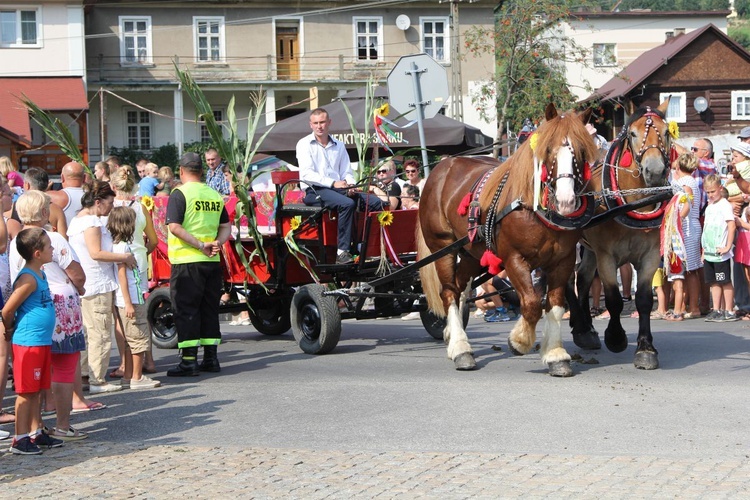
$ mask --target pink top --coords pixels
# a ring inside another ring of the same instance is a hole
[[[8,181],[13,180],[14,182],[14,187],[22,188],[23,186],[23,181],[24,183],[23,177],[19,172],[15,171],[10,171],[7,176]]]

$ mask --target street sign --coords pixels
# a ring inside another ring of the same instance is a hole
[[[426,147],[423,120],[434,117],[442,107],[450,94],[448,87],[447,73],[443,67],[429,55],[423,53],[401,57],[387,77],[389,100],[390,104],[400,113],[405,114],[408,119],[417,119],[425,177],[429,176],[429,165]]]
[[[401,113],[407,113],[415,109],[416,100],[413,90],[412,64],[416,64],[418,72],[422,100],[426,102],[424,106],[424,118],[428,119],[434,117],[445,104],[450,94],[446,70],[443,66],[426,53],[402,56],[388,75],[387,80],[390,105]],[[416,119],[415,113],[409,113],[405,118]]]

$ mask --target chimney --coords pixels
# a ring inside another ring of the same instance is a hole
[[[668,31],[666,32],[665,33],[665,41],[668,41],[674,37],[674,33],[672,31]]]
[[[674,28],[674,36],[684,35],[686,32],[686,28]]]

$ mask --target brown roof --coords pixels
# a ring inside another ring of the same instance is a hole
[[[725,34],[713,24],[708,24],[693,31],[670,38],[663,44],[643,53],[615,76],[599,88],[582,102],[598,99],[605,101],[619,98],[628,94],[639,86],[661,67],[667,63],[690,44],[705,33],[710,32],[722,39],[732,48],[741,53],[750,61],[750,55],[739,45]]]
[[[63,112],[68,111],[77,112],[88,109],[88,103],[82,77],[43,77],[17,78],[0,78],[0,128],[6,132],[18,138],[21,143],[29,147],[32,143],[28,111],[19,98],[25,95],[43,110],[53,112]]]

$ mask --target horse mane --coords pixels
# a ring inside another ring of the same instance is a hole
[[[535,153],[545,164],[551,164],[550,158],[563,143],[566,138],[570,140],[575,153],[576,159],[582,167],[586,161],[593,165],[598,156],[598,149],[576,112],[571,110],[544,122],[535,132],[536,138],[535,150],[531,149],[532,138],[527,139],[518,150],[507,159],[489,178],[487,184],[480,197],[480,203],[482,207],[488,207],[506,171],[510,171],[502,197],[496,209],[501,210],[508,203],[504,200],[513,200],[520,197],[526,204],[531,204],[534,196],[533,190],[534,160]]]

